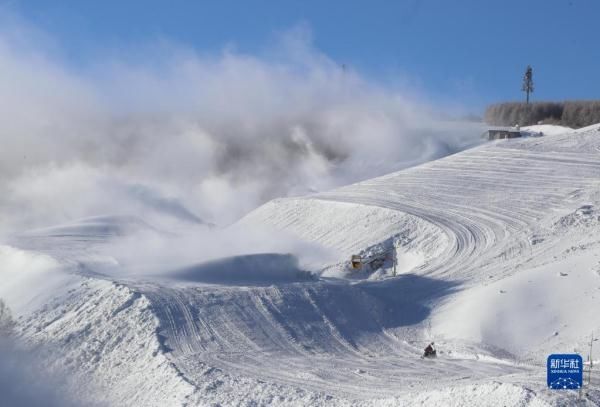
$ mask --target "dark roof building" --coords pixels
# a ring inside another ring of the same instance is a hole
[[[489,140],[508,139],[522,137],[521,131],[517,128],[511,127],[500,127],[496,128],[493,128],[486,131],[481,137],[486,138]]]

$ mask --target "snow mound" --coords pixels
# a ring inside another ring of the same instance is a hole
[[[267,225],[282,230],[304,240],[314,242],[338,253],[337,259],[332,262],[318,265],[324,277],[332,277],[358,279],[370,278],[375,279],[391,275],[393,265],[392,258],[397,257],[397,274],[410,273],[433,260],[448,247],[449,242],[447,236],[441,229],[424,219],[398,210],[394,210],[374,205],[365,205],[315,197],[303,198],[280,199],[269,202],[249,214],[238,223],[235,227],[251,227]],[[352,255],[360,255],[368,264],[359,271],[350,269],[350,259]]]
[[[49,370],[70,372],[71,376],[66,378],[70,392],[75,394],[93,388],[93,392],[85,394],[85,398],[100,405],[136,405],[151,406],[182,405],[194,389],[169,360],[160,337],[158,321],[146,297],[123,285],[108,281],[82,277],[68,289],[46,301],[45,305],[32,312],[22,315],[17,325],[19,336],[32,347],[40,349]],[[87,384],[82,389],[81,383]]]

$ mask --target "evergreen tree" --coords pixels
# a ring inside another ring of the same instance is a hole
[[[532,67],[528,65],[523,79],[522,91],[526,92],[526,104],[529,104],[529,98],[530,94],[534,91],[533,79],[532,78],[533,74],[532,71]]]

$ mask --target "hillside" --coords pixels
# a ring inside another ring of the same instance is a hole
[[[140,229],[170,236],[139,219],[106,216],[17,235],[0,245],[0,294],[16,318],[15,336],[30,348],[39,348],[46,367],[70,372],[63,386],[91,401],[122,405],[415,405],[542,406],[575,403],[576,392],[552,392],[545,388],[545,359],[549,353],[584,352],[591,333],[600,334],[600,177],[600,124],[578,130],[540,137],[493,142],[425,164],[320,194],[275,200],[256,209],[228,229],[231,234],[265,227],[294,237],[326,251],[329,255],[305,260],[305,253],[242,253],[234,257],[178,267],[166,265],[162,273],[129,273],[110,243],[125,235],[136,236]],[[377,268],[352,271],[348,263],[352,253],[380,260]],[[581,405],[600,405],[599,374]],[[422,348],[434,340],[441,355],[435,360],[421,360]],[[394,277],[389,252],[394,251],[399,263]],[[150,256],[150,250],[132,254],[139,257]]]

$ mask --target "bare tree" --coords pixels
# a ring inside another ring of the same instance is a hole
[[[533,75],[532,71],[532,67],[528,65],[523,79],[522,91],[526,92],[526,104],[529,104],[529,99],[530,93],[534,92],[534,86],[532,77]]]

